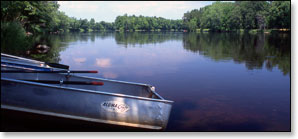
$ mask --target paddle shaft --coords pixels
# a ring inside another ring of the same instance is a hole
[[[1,70],[1,73],[98,73],[98,71],[39,71],[23,70]]]
[[[89,82],[85,81],[64,81],[60,80],[62,81],[47,80],[25,80],[23,81],[28,81],[41,83],[52,84],[64,84],[79,85],[99,85],[101,86],[105,84],[103,82],[93,81]]]

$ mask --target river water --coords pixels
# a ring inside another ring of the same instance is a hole
[[[70,65],[72,70],[99,70],[98,74],[92,76],[111,79],[150,84],[156,87],[156,91],[166,99],[174,101],[168,125],[166,131],[290,131],[290,77],[291,55],[291,37],[289,33],[258,34],[234,33],[182,33],[176,32],[112,33],[78,33],[59,35],[53,35],[39,38],[41,42],[48,45],[52,48],[45,54],[31,54],[30,57],[40,60]]]

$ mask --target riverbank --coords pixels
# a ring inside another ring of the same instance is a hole
[[[252,33],[267,33],[265,34],[276,32],[289,32],[292,30],[288,29],[267,29],[263,30],[259,29],[251,29],[247,30],[243,29],[233,30],[220,31],[216,31],[209,29],[196,29],[196,31],[182,30],[184,29],[178,30],[179,29],[163,30],[159,29],[153,30],[101,30],[94,30],[90,29],[87,31],[82,30],[76,31],[69,31],[71,30],[64,31],[50,32],[50,34],[60,34],[72,32],[88,33],[95,32],[195,32],[199,33],[204,32],[232,32],[245,33],[243,32]]]
[[[259,29],[251,29],[247,30],[243,29],[234,30],[220,31],[215,31],[208,29],[196,29],[196,32],[238,32],[242,33],[246,32],[251,33],[264,33],[268,34],[266,33],[281,32],[289,32],[292,30],[288,29],[267,29],[263,30]],[[186,30],[185,32],[187,32]]]

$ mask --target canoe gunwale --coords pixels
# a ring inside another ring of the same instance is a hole
[[[166,100],[161,96],[156,92],[156,91],[152,89],[153,86],[149,84],[145,84],[132,82],[123,81],[115,80],[100,78],[93,77],[83,76],[72,75],[72,76],[77,77],[88,79],[101,80],[116,82],[121,83],[127,84],[131,84],[141,86],[145,86],[149,87],[152,93],[157,96],[162,100]],[[68,74],[62,73],[60,74],[64,74],[66,75]],[[166,101],[171,101],[169,100],[168,100]],[[173,103],[173,102],[174,101],[170,102]]]
[[[14,59],[23,60],[30,62],[32,62],[36,64],[46,64],[44,62],[35,60],[22,57],[20,57],[16,56],[3,53],[1,53],[1,58],[2,56]]]
[[[159,99],[149,98],[136,96],[128,95],[117,93],[111,93],[102,91],[98,91],[83,89],[69,87],[65,87],[52,85],[41,83],[26,81],[14,79],[7,78],[1,77],[1,81],[6,81],[15,82],[23,84],[27,84],[36,86],[40,86],[45,87],[54,88],[67,90],[80,91],[78,92],[90,93],[106,95],[129,98],[141,100],[153,101],[157,102],[170,103],[170,104],[174,102],[172,101],[163,99],[162,97]],[[150,85],[144,85],[142,86],[146,86],[150,87]],[[154,90],[153,92],[156,94],[157,94]],[[92,78],[95,79],[97,78]],[[141,85],[140,83],[139,85]]]
[[[33,63],[26,63],[18,62],[14,61],[4,60],[1,59],[1,66],[10,67],[10,68],[23,69],[38,70],[46,70],[51,71],[55,70],[68,71],[65,69],[57,68],[53,67],[49,67],[49,66],[43,63],[39,64]]]

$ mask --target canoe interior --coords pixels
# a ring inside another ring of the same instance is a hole
[[[151,89],[149,85],[135,84],[128,83],[124,82],[108,80],[107,79],[91,78],[78,76],[71,74],[71,76],[67,78],[66,74],[38,73],[1,73],[1,77],[2,77],[21,80],[50,80],[61,81],[59,80],[68,81],[84,81],[89,82],[93,81],[102,82],[105,84],[101,86],[97,85],[79,85],[61,84],[63,85],[57,84],[50,84],[54,86],[64,87],[77,88],[81,89],[97,91],[102,92],[106,92],[120,94],[134,96],[143,97],[147,98],[162,99],[162,98],[154,93]],[[5,70],[7,69],[12,70],[9,68],[5,68],[1,67],[1,70]]]

